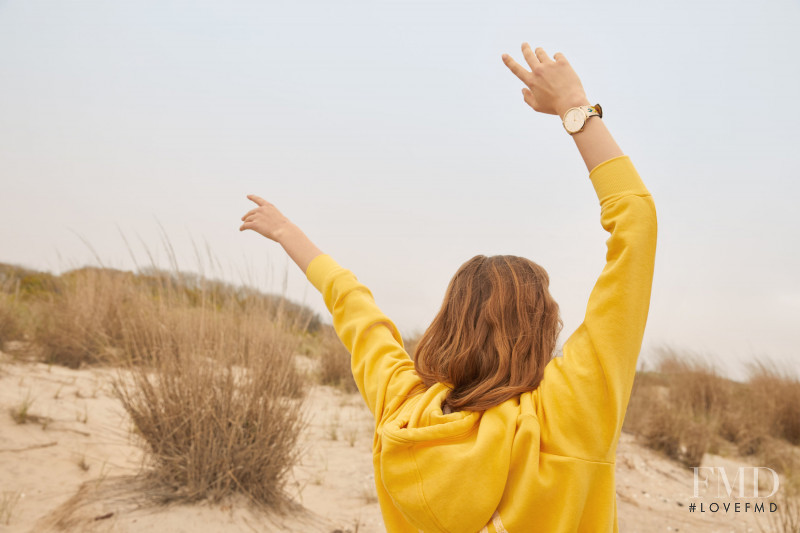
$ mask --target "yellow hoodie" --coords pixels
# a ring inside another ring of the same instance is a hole
[[[589,175],[600,202],[602,227],[609,233],[605,266],[591,293],[584,320],[563,346],[563,356],[550,360],[539,387],[483,412],[456,412],[444,415],[440,404],[449,390],[441,383],[424,390],[393,322],[377,307],[370,290],[326,254],[315,257],[305,275],[322,294],[339,337],[352,356],[352,370],[360,391],[376,421],[373,449],[373,463],[379,501],[388,533],[607,532],[618,531],[615,491],[615,453],[634,378],[635,369],[648,314],[656,245],[657,224],[654,202],[627,155],[600,163]]]

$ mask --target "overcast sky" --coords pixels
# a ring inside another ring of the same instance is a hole
[[[305,1],[236,2],[0,1],[0,260],[55,272],[95,262],[90,245],[107,267],[135,268],[121,234],[127,236],[139,264],[149,264],[144,245],[166,266],[161,227],[175,248],[180,268],[256,284],[304,302],[328,317],[321,298],[279,246],[252,232],[239,233],[240,216],[252,207],[245,194],[257,193],[275,204],[319,245],[370,287],[378,303],[406,335],[424,330],[438,311],[447,283],[461,263],[478,253],[524,255],[546,268],[565,323],[561,343],[581,324],[590,292],[604,264],[607,234],[600,226],[598,201],[578,151],[556,117],[535,113],[522,101],[521,84],[501,63],[502,52],[521,60],[521,42],[565,54],[581,78],[590,100],[603,105],[605,122],[654,195],[659,221],[657,262],[642,361],[649,361],[662,344],[712,357],[732,376],[742,376],[742,362],[763,356],[800,368],[800,208],[799,162],[800,6],[797,0],[637,2]],[[218,264],[213,270],[193,252],[193,243],[209,249]]]

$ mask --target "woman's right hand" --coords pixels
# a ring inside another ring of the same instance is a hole
[[[242,231],[250,229],[276,242],[281,242],[281,237],[291,223],[277,208],[277,207],[258,196],[250,194],[247,198],[257,204],[258,207],[254,208],[245,214],[241,219],[244,223],[238,228]]]
[[[590,105],[579,78],[563,54],[557,52],[552,60],[540,46],[533,52],[528,43],[523,43],[522,48],[522,53],[531,70],[527,70],[507,54],[503,54],[502,59],[506,65],[527,87],[522,90],[525,102],[536,111],[544,113],[557,115],[562,118],[567,110],[573,107]]]

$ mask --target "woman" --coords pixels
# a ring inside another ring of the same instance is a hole
[[[376,421],[373,456],[377,493],[388,532],[593,532],[618,531],[615,492],[615,453],[634,378],[649,307],[658,226],[653,200],[628,157],[623,154],[604,124],[599,106],[590,106],[580,80],[562,53],[550,58],[541,47],[533,51],[527,43],[521,47],[530,71],[504,53],[503,62],[527,86],[522,90],[525,102],[537,112],[558,115],[582,155],[601,207],[601,226],[608,232],[606,265],[591,292],[584,321],[563,345],[563,357],[552,357],[561,324],[557,306],[549,293],[547,272],[530,260],[513,256],[475,257],[462,266],[449,284],[442,308],[421,339],[413,362],[406,352],[396,326],[378,309],[368,288],[316,246],[274,206],[256,196],[247,196],[259,205],[244,216],[240,230],[251,229],[281,244],[324,298],[339,337],[352,355],[352,370],[360,391]]]

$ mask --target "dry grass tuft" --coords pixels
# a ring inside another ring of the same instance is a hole
[[[256,503],[279,509],[290,500],[285,494],[285,478],[299,458],[298,439],[304,425],[303,404],[306,390],[293,359],[302,336],[310,337],[319,326],[319,319],[311,310],[280,297],[178,271],[165,271],[152,267],[137,274],[106,268],[89,267],[72,270],[57,277],[0,264],[0,320],[11,304],[23,306],[30,316],[30,342],[47,362],[73,367],[102,363],[115,364],[120,370],[114,382],[114,391],[133,421],[135,435],[143,444],[149,464],[146,477],[151,495],[160,501],[209,499],[215,501],[242,493]],[[26,399],[11,413],[20,424],[34,420],[28,409],[32,400]],[[88,411],[75,416],[81,421],[88,419]]]
[[[5,343],[9,341],[18,340],[24,337],[24,322],[22,318],[24,313],[24,308],[19,304],[20,296],[20,290],[18,276],[13,274],[16,272],[15,268],[0,263],[0,349],[3,349]]]
[[[779,491],[768,500],[777,506],[774,512],[767,513],[766,524],[759,521],[757,525],[761,533],[797,533],[800,529],[800,477],[794,476],[783,477]]]
[[[22,493],[19,491],[3,491],[0,495],[0,524],[5,525],[10,525],[11,519],[14,515],[16,507],[22,497]]]
[[[129,321],[122,331],[122,345],[128,360],[127,370],[115,381],[115,391],[133,420],[137,433],[145,444],[152,468],[153,493],[160,501],[209,499],[215,502],[234,493],[244,493],[256,503],[279,507],[289,500],[284,494],[285,477],[298,459],[297,440],[304,423],[302,412],[304,386],[292,360],[299,338],[277,324],[266,300],[251,297],[243,302],[235,292],[187,293],[167,288],[154,299],[155,304],[137,308],[142,314]],[[195,299],[187,306],[188,297]]]
[[[404,337],[403,341],[405,350],[408,353],[412,360],[414,359],[416,350],[417,347],[422,334],[418,332],[416,332],[411,335]]]
[[[30,390],[27,395],[22,399],[18,405],[9,409],[10,415],[16,424],[26,424],[32,416],[30,413],[30,408],[33,403],[33,400],[30,396]]]
[[[352,374],[351,363],[351,356],[342,343],[331,326],[322,326],[316,336],[317,340],[317,346],[313,352],[317,354],[318,362],[316,373],[317,381],[322,384],[336,387],[347,393],[359,392]],[[404,340],[404,346],[412,358],[420,335],[416,335]]]
[[[690,360],[669,349],[663,349],[655,373],[640,373],[637,377],[625,421],[625,428],[639,435],[646,445],[688,466],[698,466],[712,442],[716,420],[729,404],[731,391],[726,380],[718,376],[711,365],[700,360]]]
[[[21,325],[19,319],[19,312],[14,295],[10,295],[0,291],[0,348],[1,350],[5,342],[18,339],[21,335]]]
[[[44,362],[76,368],[96,364],[115,364],[138,357],[149,357],[160,349],[154,342],[163,340],[160,332],[165,326],[160,319],[169,314],[216,309],[230,317],[233,312],[258,309],[261,317],[284,331],[314,333],[319,327],[319,317],[308,308],[288,301],[284,298],[179,271],[170,272],[151,267],[136,274],[108,268],[86,267],[69,271],[57,277],[14,268],[0,264],[0,280],[6,279],[0,291],[0,341],[29,335]],[[23,315],[29,317],[24,322],[18,318]]]
[[[126,323],[134,319],[148,303],[146,297],[137,288],[135,276],[130,273],[98,268],[85,268],[66,273],[60,277],[61,286],[59,291],[42,298],[42,311],[35,332],[36,341],[42,349],[43,358],[46,362],[76,368],[86,365],[114,361],[123,340]]]
[[[764,465],[789,473],[797,471],[796,446],[800,438],[800,384],[797,379],[761,363],[753,363],[748,382],[740,383],[721,377],[712,365],[695,356],[678,353],[675,349],[663,348],[655,372],[640,372],[637,376],[625,421],[625,429],[638,434],[645,444],[688,466],[698,466],[706,452],[721,453],[732,449],[743,455],[758,455]]]
[[[776,366],[757,361],[750,365],[749,382],[751,392],[748,404],[750,409],[756,412],[757,417],[770,431],[770,435],[783,439],[794,445],[800,445],[800,381],[795,377],[790,377]]]
[[[58,285],[54,276],[7,264],[0,262],[0,349],[11,349],[6,345],[11,341],[27,341],[32,335],[32,331],[40,314],[37,306],[39,296],[50,297],[58,291]]]
[[[340,388],[344,391],[350,393],[359,392],[353,377],[351,367],[351,356],[338,337],[332,327],[323,327],[320,336],[320,348],[318,354],[318,379],[320,383]]]

